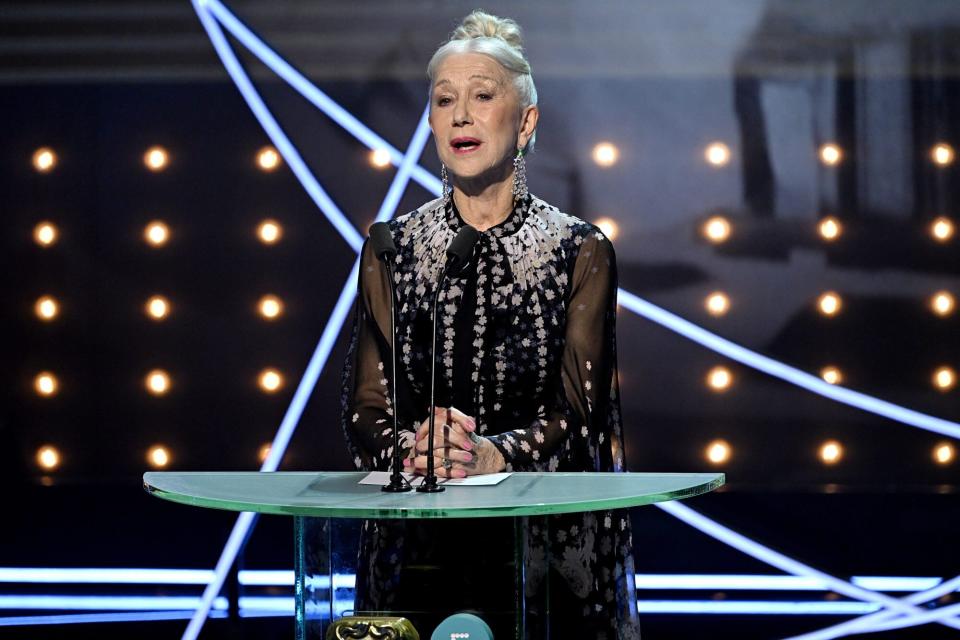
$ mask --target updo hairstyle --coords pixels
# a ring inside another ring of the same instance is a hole
[[[524,54],[522,43],[522,30],[514,20],[495,16],[476,9],[465,17],[462,22],[451,34],[450,39],[437,50],[428,64],[427,73],[432,86],[438,66],[448,55],[456,53],[477,53],[490,56],[514,76],[514,85],[518,92],[521,111],[531,105],[537,105],[537,93],[531,73],[531,67]],[[527,144],[525,151],[532,151],[536,138],[535,130]]]

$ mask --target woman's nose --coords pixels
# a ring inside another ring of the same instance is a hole
[[[454,126],[461,126],[465,124],[470,124],[472,121],[469,111],[465,102],[463,101],[459,101],[453,111],[453,122]]]

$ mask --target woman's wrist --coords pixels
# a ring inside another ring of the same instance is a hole
[[[494,473],[504,471],[506,467],[506,462],[498,447],[489,439],[481,436],[480,439],[481,443],[476,447],[477,463],[477,468],[480,473]]]

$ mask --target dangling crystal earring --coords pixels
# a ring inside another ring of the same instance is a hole
[[[518,149],[513,161],[514,165],[513,192],[515,202],[524,201],[527,197],[528,193],[526,173],[525,160],[522,149]]]
[[[445,205],[449,203],[451,192],[451,190],[449,186],[447,170],[445,165],[441,164],[442,195],[443,199]]]

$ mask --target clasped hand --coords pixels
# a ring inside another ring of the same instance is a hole
[[[476,435],[476,422],[473,418],[452,407],[446,408],[437,407],[435,415],[435,431],[433,444],[429,443],[429,416],[419,427],[416,434],[414,447],[404,461],[405,471],[421,475],[426,474],[427,456],[432,454],[437,477],[462,478],[467,476],[499,472],[505,468],[505,462],[499,450],[487,439]]]

